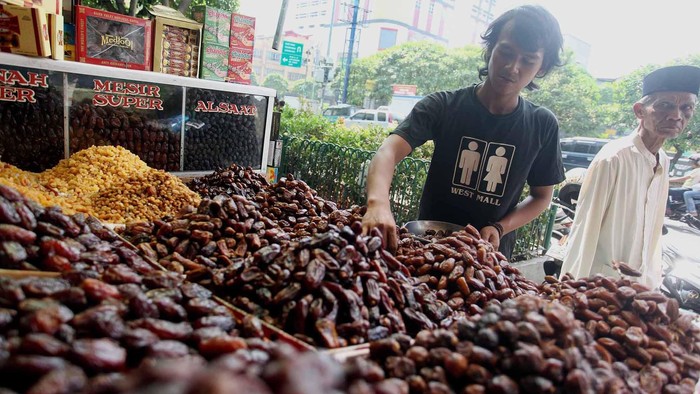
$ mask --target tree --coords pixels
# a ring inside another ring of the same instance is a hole
[[[85,0],[81,3],[87,6],[121,14],[143,17],[148,17],[147,8],[152,5],[161,4],[178,10],[188,17],[191,16],[192,10],[195,6],[206,5],[228,11],[234,12],[238,10],[239,4],[239,0],[129,0],[128,4],[126,0]]]
[[[424,95],[441,90],[457,89],[478,81],[478,68],[481,63],[481,48],[474,46],[470,46],[459,49],[449,49],[439,44],[426,41],[411,42],[389,48],[374,55],[355,61],[351,68],[348,92],[348,102],[360,106],[366,96],[373,99],[380,105],[389,103],[392,95],[392,85],[397,84],[417,85],[417,95]],[[336,79],[333,84],[333,88],[342,88],[343,73],[336,73]],[[374,88],[370,92],[366,88],[366,81],[374,81]]]
[[[279,74],[269,74],[265,79],[262,86],[274,89],[277,91],[277,96],[280,97],[284,95],[289,92],[289,83],[286,78]]]
[[[308,98],[312,98],[313,93],[318,87],[316,83],[313,79],[304,79],[302,80],[295,81],[292,85],[291,89],[291,93],[296,94],[300,96]]]
[[[566,52],[566,65],[551,71],[544,79],[535,81],[539,84],[540,89],[533,91],[525,91],[524,96],[536,104],[546,107],[555,113],[559,121],[560,131],[564,136],[594,136],[603,131],[604,127],[602,114],[598,109],[601,96],[600,91],[595,79],[578,64],[573,61],[573,53]]]

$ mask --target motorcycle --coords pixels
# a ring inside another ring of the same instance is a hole
[[[544,254],[552,259],[545,261],[543,267],[546,275],[559,276],[561,268],[566,251],[566,246],[575,215],[577,201],[585,169],[575,168],[566,172],[566,179],[564,184],[559,190],[552,203],[557,209],[555,216],[555,222],[552,231],[550,242],[550,246]]]
[[[672,200],[669,196],[669,202],[667,207],[666,216],[667,217],[672,220],[677,220],[683,222],[687,224],[691,227],[700,230],[700,219],[697,218],[687,213],[685,201]],[[700,199],[695,199],[694,201],[696,205],[700,204]]]

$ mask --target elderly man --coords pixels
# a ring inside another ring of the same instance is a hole
[[[589,276],[599,273],[611,276],[618,276],[612,265],[613,260],[624,262],[642,274],[637,280],[655,289],[662,280],[661,235],[669,182],[669,158],[661,148],[665,140],[677,137],[684,129],[694,114],[700,82],[700,68],[692,66],[672,66],[654,70],[643,79],[643,97],[633,105],[633,110],[639,121],[638,127],[630,136],[608,143],[596,156],[587,171],[580,193],[576,215],[566,257],[562,267],[562,273],[570,273],[576,278]]]

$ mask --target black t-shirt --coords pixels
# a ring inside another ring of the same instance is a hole
[[[429,95],[417,103],[409,115],[393,132],[406,140],[414,149],[429,140],[434,140],[435,148],[420,205],[419,219],[448,221],[462,225],[471,224],[479,229],[489,222],[499,220],[517,205],[526,181],[531,186],[545,186],[557,184],[565,179],[559,144],[557,119],[551,111],[520,98],[517,108],[508,115],[492,115],[476,97],[476,85],[454,91],[440,92]]]

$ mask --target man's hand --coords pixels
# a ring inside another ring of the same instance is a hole
[[[493,226],[485,226],[480,230],[480,234],[483,239],[492,244],[495,250],[498,250],[500,243],[500,238],[498,230]]]
[[[388,205],[379,205],[377,206],[369,205],[362,221],[363,230],[363,234],[369,234],[370,230],[375,227],[381,232],[384,240],[384,247],[389,251],[393,253],[396,251],[398,244],[398,233],[396,229],[396,225],[395,220]]]

